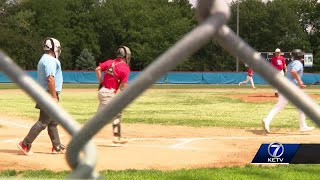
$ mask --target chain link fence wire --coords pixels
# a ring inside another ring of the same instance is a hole
[[[218,0],[199,0],[198,3],[196,14],[200,24],[182,38],[174,45],[160,56],[151,64],[122,92],[114,97],[104,108],[99,111],[80,128],[79,124],[57,104],[53,102],[50,96],[33,80],[22,71],[7,55],[0,51],[0,70],[4,71],[7,75],[44,108],[45,108],[52,118],[56,119],[72,136],[72,140],[67,147],[66,158],[68,163],[72,170],[68,178],[71,179],[100,179],[101,177],[95,171],[97,156],[96,148],[91,140],[105,125],[111,122],[113,118],[167,72],[174,69],[180,63],[198,50],[210,41],[215,40],[224,48],[235,57],[239,57],[239,60],[247,64],[273,86],[296,106],[302,110],[320,127],[320,108],[313,100],[294,84],[281,75],[252,48],[232,31],[229,27],[225,25],[230,16],[230,7],[226,1]],[[84,154],[81,159],[80,155],[81,150]]]

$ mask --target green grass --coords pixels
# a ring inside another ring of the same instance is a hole
[[[64,85],[63,83],[63,88],[66,89],[93,89],[98,88],[98,85],[96,84],[77,84],[69,83],[65,83]],[[13,83],[0,83],[0,90],[3,89],[18,89],[21,88],[17,85]]]
[[[261,86],[256,92],[247,86],[241,87],[235,86],[189,85],[155,85],[132,103],[124,111],[123,122],[128,123],[160,124],[167,125],[200,126],[234,127],[238,128],[253,127],[260,127],[260,123],[263,118],[275,104],[274,102],[252,103],[248,103],[228,96],[241,93],[244,94],[270,92],[274,92],[267,86]],[[146,170],[102,171],[100,174],[109,179],[128,179],[132,180],[139,179],[319,179],[320,165],[295,165],[266,167],[254,166],[250,166],[243,167],[233,167],[168,171]],[[95,114],[98,104],[96,87],[92,85],[71,85],[67,87],[80,88],[88,88],[88,90],[75,92],[65,91],[61,94],[61,105],[76,119],[80,122],[84,122]],[[20,118],[36,120],[38,116],[38,110],[34,109],[35,102],[24,93],[15,91],[12,92],[8,91],[1,92],[1,89],[5,89],[0,83],[0,99],[1,115],[5,115]],[[69,172],[54,172],[46,170],[38,171],[25,171],[8,170],[0,172],[0,178],[54,178],[58,179],[65,178]],[[289,105],[275,117],[272,127],[278,127],[297,128],[297,119],[298,114],[296,110],[293,106]],[[320,94],[317,89],[308,89],[307,91],[312,94]]]
[[[123,123],[130,123],[158,124],[165,125],[179,125],[201,127],[199,126],[237,127],[241,128],[248,127],[260,127],[261,121],[275,104],[274,102],[252,103],[245,102],[228,96],[235,94],[247,94],[259,92],[246,88],[203,88],[161,89],[167,85],[150,89],[137,99],[124,110],[123,117]],[[92,117],[96,112],[98,106],[97,91],[88,88],[88,91],[75,92],[63,91],[61,95],[61,104],[67,112],[68,112],[77,120],[82,123]],[[11,92],[6,91],[5,96],[1,95],[0,103],[1,113],[10,116],[36,120],[38,116],[38,110],[34,108],[35,102],[24,93],[15,91]],[[275,117],[271,127],[297,128],[297,121],[298,115],[295,107],[289,105]],[[272,92],[272,89],[265,88],[258,91],[261,92]],[[310,89],[309,92],[313,94],[320,94],[316,89]]]
[[[248,89],[249,86],[239,86],[236,84],[155,84],[150,88],[155,89],[227,89],[231,88],[244,89]],[[64,83],[63,86],[64,89],[96,89],[98,88],[98,84],[84,84],[68,83]],[[19,89],[19,88],[16,84],[12,83],[0,83],[0,90],[3,89]],[[256,85],[257,88],[271,88],[271,86],[269,85]],[[320,86],[316,85],[313,85],[308,87],[308,89],[319,89],[320,87]]]
[[[253,166],[242,167],[213,168],[199,169],[166,171],[150,170],[134,170],[112,171],[103,171],[99,173],[106,179],[124,180],[157,179],[176,179],[180,180],[192,179],[196,180],[217,179],[250,179],[254,180],[263,179],[319,179],[319,175],[320,165],[288,165],[268,167],[266,166]],[[48,178],[54,178],[59,179],[67,177],[68,172],[54,172],[46,170],[38,171],[22,171],[9,170],[0,172],[0,178],[13,178],[17,177],[22,178],[37,178],[41,179]]]

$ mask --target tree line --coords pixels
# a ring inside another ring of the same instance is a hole
[[[108,58],[113,58],[118,45],[127,45],[132,51],[131,70],[141,71],[188,32],[198,25],[195,16],[195,9],[190,5],[188,0],[91,0],[0,0],[0,48],[7,52],[24,70],[34,70],[42,53],[42,40],[46,37],[53,37],[58,39],[62,45],[61,62],[64,70],[92,70],[100,62]],[[266,3],[259,0],[240,0],[240,7],[240,36],[258,51],[272,51],[279,47],[283,51],[290,51],[296,47],[315,54],[315,65],[312,71],[318,71],[320,63],[319,28],[320,7],[317,0],[274,0]],[[175,70],[182,71],[235,71],[236,65],[235,58],[220,47],[215,41],[212,41],[196,53],[188,58],[185,62],[179,65]],[[237,0],[230,3],[232,15],[227,24],[236,32],[237,14]]]

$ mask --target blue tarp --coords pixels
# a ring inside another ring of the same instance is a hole
[[[205,72],[207,73],[203,73],[203,83],[206,84],[220,84],[220,82],[225,82],[222,84],[234,84],[238,83],[246,78],[246,74],[242,73],[228,73],[210,72]]]
[[[133,71],[135,72],[131,72],[129,78],[129,82],[131,82],[141,73],[139,72]],[[157,82],[156,80],[156,84],[164,84],[166,79],[166,76],[161,77]]]
[[[302,81],[306,84],[313,84],[315,82],[320,80],[320,74],[308,73],[304,73],[303,78],[302,76]]]
[[[202,74],[204,73],[197,72],[199,73],[187,72],[169,72],[167,75],[167,83],[170,84],[202,84],[203,80],[202,79]]]
[[[155,84],[237,84],[242,81],[246,80],[247,72],[237,72],[239,73],[233,72],[169,72],[158,80]],[[64,83],[97,83],[96,76],[95,72],[91,71],[64,71],[63,73]],[[311,84],[315,82],[320,80],[320,74],[312,73],[305,73],[302,79],[305,84]],[[253,78],[256,85],[257,84],[269,84],[262,78],[258,74],[254,74]],[[8,83],[12,82],[4,73],[0,72],[0,83]],[[133,81],[141,72],[130,72],[129,83]],[[37,78],[37,71],[26,71],[26,73],[36,80]]]
[[[4,83],[8,83],[12,81],[5,75],[3,74],[5,73],[0,72],[0,82]]]

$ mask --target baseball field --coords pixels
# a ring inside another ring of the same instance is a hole
[[[98,151],[97,169],[101,175],[110,179],[266,179],[318,179],[320,165],[280,165],[274,166],[249,165],[262,143],[270,143],[276,141],[283,143],[319,143],[320,132],[318,128],[311,132],[305,133],[298,132],[298,113],[293,105],[289,105],[277,115],[271,125],[272,134],[265,134],[261,126],[261,121],[277,101],[273,94],[273,89],[268,86],[257,86],[256,90],[251,89],[250,86],[226,85],[156,85],[148,90],[125,109],[123,113],[123,135],[129,139],[129,143],[113,147],[112,141],[111,125],[106,126],[95,136],[94,141]],[[51,145],[47,132],[43,131],[33,144],[32,150],[34,153],[31,157],[21,154],[16,145],[26,135],[38,116],[38,110],[34,108],[35,102],[13,84],[0,84],[0,158],[0,178],[65,178],[70,171],[65,159],[65,154],[50,154]],[[60,105],[78,121],[84,123],[95,114],[98,105],[96,85],[66,84],[62,93]],[[305,91],[318,102],[320,101],[320,92],[318,86],[310,86]],[[60,126],[61,140],[66,146],[71,138]],[[309,126],[315,124],[308,119]]]

